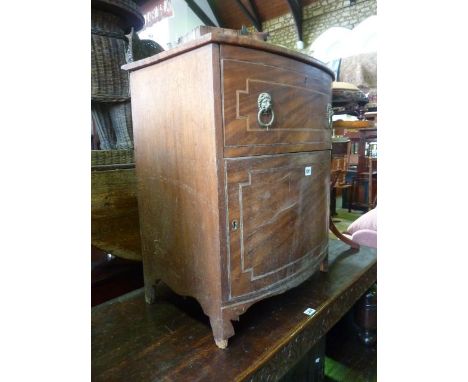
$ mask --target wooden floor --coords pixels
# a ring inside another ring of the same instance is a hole
[[[377,344],[373,346],[365,346],[358,340],[352,319],[352,310],[340,320],[327,335],[325,369],[326,382],[372,382],[377,381]]]

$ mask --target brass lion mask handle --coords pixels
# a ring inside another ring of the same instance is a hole
[[[258,124],[263,128],[269,128],[273,124],[275,116],[272,106],[272,96],[268,93],[261,93],[258,98],[257,102],[259,111],[257,117]],[[271,115],[269,122],[263,122],[262,117],[264,115]]]

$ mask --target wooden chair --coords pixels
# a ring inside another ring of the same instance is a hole
[[[351,142],[349,138],[343,137],[332,137],[332,161],[331,168],[332,172],[340,170],[339,175],[334,184],[334,187],[332,187],[330,195],[331,195],[330,212],[332,216],[336,216],[336,197],[337,191],[342,191],[342,190],[351,188],[351,184],[347,183],[346,176],[349,164],[351,149]]]
[[[360,245],[352,240],[343,235],[337,228],[334,223],[331,215],[330,213],[329,222],[329,228],[330,230],[337,238],[350,246],[355,249],[359,249]],[[330,190],[333,190],[337,181],[342,174],[343,174],[343,170],[332,170],[331,172],[330,183]]]
[[[352,181],[348,203],[348,210],[350,213],[353,208],[365,209],[366,211],[372,209],[375,205],[377,190],[377,157],[371,153],[371,146],[377,142],[377,128],[367,128],[365,129],[360,129],[359,132],[360,137],[358,151],[358,162],[355,176],[354,176]],[[364,190],[367,183],[367,197],[364,197]]]

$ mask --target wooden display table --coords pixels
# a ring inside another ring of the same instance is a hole
[[[141,247],[137,195],[137,186],[133,150],[92,150],[91,155],[91,242],[96,248],[124,259],[141,261]]]
[[[306,354],[354,304],[376,280],[376,250],[364,247],[356,252],[337,240],[330,240],[329,272],[316,274],[299,286],[285,293],[265,300],[254,305],[242,316],[236,326],[236,335],[227,349],[221,350],[213,343],[209,320],[202,312],[200,306],[192,298],[182,299],[161,285],[158,291],[159,295],[154,305],[145,304],[143,288],[98,306],[92,309],[92,381],[211,381],[276,380],[282,376]],[[309,316],[303,313],[308,308],[316,309],[316,314]]]

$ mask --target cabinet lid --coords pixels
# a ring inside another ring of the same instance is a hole
[[[244,36],[236,36],[224,33],[222,29],[214,29],[209,33],[205,34],[194,40],[182,44],[172,49],[160,53],[147,58],[123,65],[122,69],[133,71],[152,65],[211,43],[216,43],[234,45],[273,53],[303,62],[318,68],[329,74],[334,81],[334,75],[333,71],[320,61],[312,57],[290,49]]]

